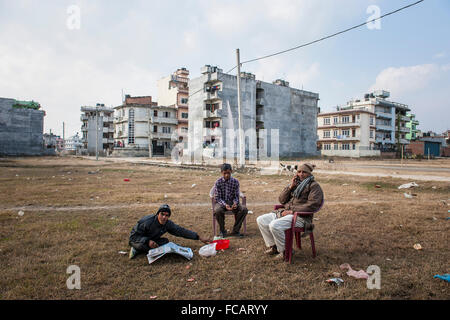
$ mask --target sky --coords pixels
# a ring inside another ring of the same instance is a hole
[[[122,103],[122,92],[134,96],[150,95],[158,102],[157,81],[181,67],[188,68],[191,79],[200,76],[200,68],[206,64],[218,66],[225,72],[236,66],[236,48],[240,49],[242,62],[291,48],[323,37],[359,24],[409,4],[417,0],[239,0],[196,0],[173,1],[139,0],[122,1],[116,0],[0,0],[0,97],[38,101],[46,112],[43,131],[62,135],[64,121],[66,138],[81,130],[80,107],[103,103],[110,108]],[[271,82],[279,78],[289,81],[292,87],[319,93],[321,111],[326,112],[377,89],[390,90],[392,101],[407,104],[420,122],[419,130],[441,133],[450,128],[450,0],[425,0],[417,5],[381,19],[379,24],[371,24],[294,51],[242,65],[241,71],[254,73],[258,80]]]

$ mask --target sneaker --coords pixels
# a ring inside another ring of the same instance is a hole
[[[284,258],[284,252],[282,253],[278,253],[274,258],[274,260],[284,260],[285,256]]]
[[[265,254],[272,255],[279,253],[277,250],[276,246],[275,245],[273,246],[268,249],[264,251]]]
[[[227,232],[226,231],[222,231],[219,233],[219,237],[224,238],[227,236]]]
[[[243,234],[239,232],[235,232],[237,233],[233,232],[229,235],[232,237],[244,237],[244,234]]]
[[[129,255],[129,259],[133,259],[137,254],[137,250],[133,247],[131,247],[130,250]]]

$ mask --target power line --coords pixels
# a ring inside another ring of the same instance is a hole
[[[264,59],[285,53],[291,51],[304,47],[308,46],[313,44],[330,38],[344,33],[360,27],[372,22],[379,20],[385,17],[393,14],[405,9],[416,5],[425,0],[421,0],[403,7],[396,10],[383,15],[379,17],[366,22],[349,28],[333,34],[298,46],[285,50],[268,55],[253,59],[245,61],[240,64],[243,64],[248,63]]]

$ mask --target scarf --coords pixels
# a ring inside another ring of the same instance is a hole
[[[294,191],[293,194],[297,199],[299,199],[301,194],[304,189],[310,182],[314,181],[314,176],[310,175],[312,176],[310,176],[302,181],[300,183]]]

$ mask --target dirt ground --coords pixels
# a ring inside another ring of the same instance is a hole
[[[314,216],[317,258],[312,258],[309,241],[303,240],[303,250],[296,249],[292,264],[276,261],[263,253],[265,247],[255,219],[261,214],[269,212],[278,201],[278,194],[288,182],[289,175],[262,175],[256,171],[234,172],[247,198],[247,207],[254,212],[247,217],[247,236],[241,239],[230,238],[230,248],[210,258],[204,258],[197,254],[202,242],[165,235],[173,242],[194,249],[194,258],[190,261],[176,255],[167,255],[150,266],[144,254],[132,260],[118,251],[128,251],[128,237],[131,229],[142,216],[155,212],[161,203],[168,203],[172,208],[173,222],[212,238],[212,219],[209,190],[220,174],[217,168],[189,169],[82,159],[74,157],[47,157],[43,158],[0,158],[0,299],[278,299],[450,299],[449,283],[432,276],[450,272],[448,264],[450,257],[448,237],[450,229],[450,183],[445,181],[416,181],[420,187],[400,191],[397,186],[413,181],[389,177],[363,176],[332,174],[331,170],[354,171],[356,163],[364,173],[365,161],[332,163],[316,161],[318,172],[314,176],[325,192],[325,206]],[[354,270],[366,269],[372,265],[380,266],[381,274],[381,289],[368,289],[366,281],[349,277],[338,267],[348,262]],[[447,176],[450,160],[439,160],[408,162],[403,166],[410,166],[415,174]],[[77,264],[81,271],[81,290],[68,290],[66,283],[68,278],[67,267]],[[375,164],[386,168],[366,168],[368,172],[399,172],[399,162],[380,161]],[[345,282],[339,287],[326,282],[338,271]],[[233,220],[229,216],[226,227],[231,228]],[[422,250],[413,249],[414,244],[421,244]],[[426,168],[439,168],[439,172],[431,172]],[[411,200],[404,193],[414,194]]]

